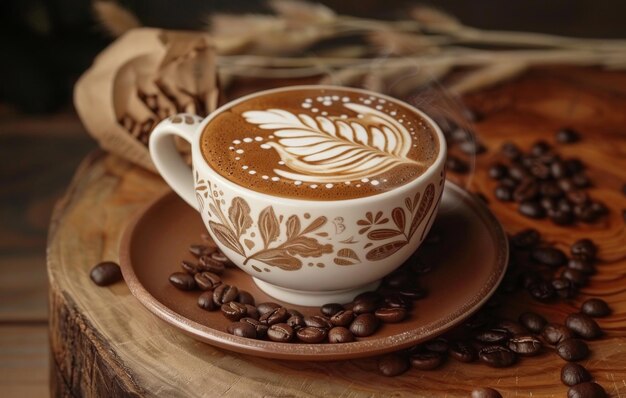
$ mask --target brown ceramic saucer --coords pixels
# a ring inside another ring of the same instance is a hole
[[[179,291],[168,283],[168,275],[179,270],[182,259],[194,260],[187,248],[191,243],[201,243],[201,234],[206,231],[198,214],[173,193],[168,193],[147,206],[129,225],[121,242],[120,261],[125,279],[132,293],[146,308],[165,321],[196,339],[226,349],[256,356],[294,360],[338,360],[376,355],[408,347],[443,333],[471,315],[492,295],[505,273],[508,255],[507,238],[501,226],[481,200],[454,184],[447,182],[438,216],[433,228],[441,238],[439,243],[422,246],[420,256],[435,266],[430,273],[420,278],[420,284],[430,292],[427,298],[417,301],[410,319],[398,324],[385,324],[372,336],[352,343],[336,344],[314,344],[282,343],[238,337],[228,334],[225,330],[229,322],[219,311],[209,312],[200,309],[196,303],[199,293]],[[259,290],[250,277],[238,268],[230,268],[222,275],[225,282],[252,293],[258,303],[275,300]],[[317,314],[318,308],[285,305],[289,308],[294,308],[306,314]]]

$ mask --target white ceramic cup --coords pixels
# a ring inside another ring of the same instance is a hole
[[[292,86],[250,94],[224,105],[204,119],[194,115],[180,114],[162,121],[151,134],[149,147],[152,158],[159,172],[176,193],[200,213],[207,229],[221,250],[240,268],[250,275],[263,291],[279,300],[298,305],[318,306],[330,302],[348,303],[359,293],[377,288],[382,278],[403,264],[417,249],[432,226],[443,190],[445,177],[446,141],[440,129],[424,112],[393,98],[364,90],[331,86]],[[370,196],[345,200],[307,200],[281,197],[258,192],[239,185],[223,177],[209,166],[200,150],[204,128],[216,115],[238,104],[260,95],[288,90],[316,89],[320,88],[370,96],[400,104],[414,112],[431,125],[438,139],[438,156],[432,165],[419,177],[399,187]],[[185,162],[175,148],[174,135],[191,143],[192,170]]]

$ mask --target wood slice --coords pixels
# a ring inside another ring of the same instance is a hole
[[[521,360],[519,364],[509,369],[491,369],[482,364],[461,364],[450,361],[439,370],[427,372],[412,370],[397,378],[385,378],[377,373],[376,359],[325,363],[276,361],[231,353],[191,339],[158,319],[141,306],[122,282],[107,288],[96,287],[88,278],[90,267],[102,260],[117,261],[119,240],[128,220],[144,204],[167,189],[160,178],[111,156],[96,152],[83,162],[64,198],[56,207],[50,231],[48,249],[48,268],[50,280],[50,337],[52,353],[52,393],[56,396],[165,396],[169,397],[316,396],[467,396],[475,386],[495,387],[505,396],[564,396],[568,389],[559,382],[560,370],[564,362],[548,349],[540,356]],[[551,68],[533,70],[517,80],[468,97],[465,101],[483,116],[475,127],[488,152],[478,157],[475,172],[471,180],[452,175],[453,179],[486,196],[490,206],[510,233],[531,226],[540,229],[546,239],[565,249],[568,244],[581,237],[591,237],[599,246],[600,263],[590,285],[573,301],[550,305],[535,303],[523,292],[505,299],[512,317],[527,309],[537,310],[554,322],[562,322],[566,314],[576,310],[585,299],[592,296],[605,298],[614,310],[613,316],[598,320],[608,335],[590,343],[592,356],[583,363],[612,396],[626,395],[626,233],[622,211],[626,208],[626,196],[620,192],[626,176],[626,74],[578,68]],[[539,138],[552,141],[555,130],[565,126],[576,128],[584,135],[581,143],[559,148],[564,155],[580,157],[588,166],[595,186],[589,191],[592,197],[603,201],[610,209],[610,215],[596,224],[565,228],[556,226],[548,221],[531,221],[519,215],[513,205],[496,202],[492,194],[494,185],[485,172],[503,140],[512,140],[526,148]]]

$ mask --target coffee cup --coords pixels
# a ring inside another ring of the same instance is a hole
[[[156,168],[173,190],[200,214],[211,237],[232,262],[252,277],[261,290],[281,301],[299,305],[316,306],[331,302],[345,303],[361,292],[376,289],[382,278],[400,266],[416,251],[432,226],[444,188],[446,145],[441,129],[422,111],[397,99],[365,90],[332,86],[311,85],[286,87],[254,93],[225,104],[203,119],[191,114],[178,114],[162,121],[150,135],[149,149]],[[176,149],[175,135],[191,143],[191,168]]]

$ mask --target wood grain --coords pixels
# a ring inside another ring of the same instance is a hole
[[[49,237],[48,267],[50,279],[50,311],[52,355],[55,367],[54,393],[59,396],[224,396],[229,397],[252,396],[467,396],[474,386],[494,386],[506,396],[563,396],[567,390],[559,381],[559,371],[564,362],[548,349],[539,357],[523,359],[519,365],[509,369],[492,369],[480,364],[461,364],[451,361],[438,371],[424,372],[412,370],[397,378],[386,378],[377,374],[375,359],[329,363],[300,363],[266,360],[219,350],[191,339],[154,317],[133,298],[124,284],[99,289],[88,280],[90,266],[101,260],[116,260],[119,240],[128,219],[141,206],[167,188],[159,178],[112,157],[97,153],[85,160],[64,198],[56,207]],[[560,322],[588,296],[601,296],[611,303],[615,314],[599,322],[607,332],[606,338],[590,343],[593,355],[583,363],[612,396],[626,395],[626,236],[622,213],[626,200],[619,190],[626,177],[626,115],[626,74],[603,72],[591,69],[536,69],[517,80],[465,99],[484,116],[475,129],[490,151],[477,160],[475,173],[467,183],[468,189],[486,194],[492,209],[510,232],[531,226],[539,228],[549,240],[563,247],[580,237],[591,237],[599,244],[601,263],[591,283],[576,300],[550,306],[538,304],[522,293],[509,298],[511,317],[530,307],[546,314],[551,321]],[[519,216],[511,206],[497,203],[492,196],[493,184],[486,176],[486,169],[500,143],[509,139],[527,147],[537,138],[551,140],[554,132],[565,124],[582,131],[584,137],[582,143],[562,148],[566,154],[580,157],[588,164],[596,185],[590,192],[593,197],[603,200],[611,209],[609,217],[597,224],[572,228],[557,227],[546,221],[533,222]],[[463,178],[451,176],[462,183]]]
[[[46,325],[32,326],[12,326],[2,325],[0,329],[0,365],[0,384],[2,388],[1,395],[5,397],[43,397],[48,395],[48,348],[47,339],[48,330]]]

